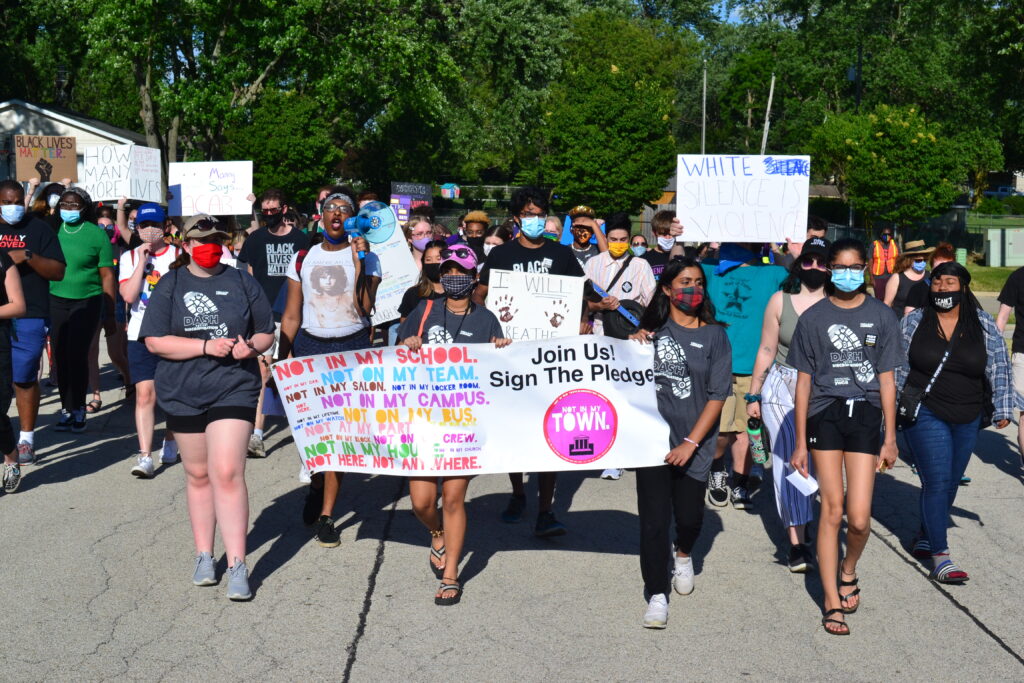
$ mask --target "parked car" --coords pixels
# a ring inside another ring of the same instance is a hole
[[[988,190],[983,193],[985,197],[1000,199],[1004,199],[1011,196],[1024,196],[1024,192],[1020,192],[1011,186],[1001,186],[994,190]]]

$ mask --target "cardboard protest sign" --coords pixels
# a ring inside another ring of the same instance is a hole
[[[432,206],[432,188],[431,184],[404,182],[392,182],[390,204],[398,218],[403,223],[407,221],[411,210],[420,206]]]
[[[165,199],[162,189],[161,168],[161,155],[160,150],[132,144],[87,147],[83,151],[83,173],[79,184],[97,201],[116,201],[121,197],[148,202],[163,203]]]
[[[312,472],[330,470],[411,476],[429,476],[661,466],[669,443],[668,426],[658,413],[653,372],[653,346],[603,337],[579,336],[556,341],[515,343],[501,350],[490,344],[424,346],[415,352],[403,346],[290,359],[273,365],[273,374],[285,407],[300,458]]]
[[[17,180],[24,181],[39,178],[41,184],[58,181],[64,178],[70,178],[73,182],[78,180],[76,148],[76,138],[63,136],[33,135],[15,135],[16,175]]]
[[[499,270],[491,270],[487,295],[487,308],[497,316],[507,337],[516,341],[539,340],[578,335],[582,312],[584,283],[584,278]]]
[[[676,212],[684,227],[684,233],[678,240],[690,242],[782,242],[789,238],[802,242],[806,233],[809,188],[810,156],[710,155],[678,155],[677,160],[677,181]]]
[[[212,215],[236,215],[251,214],[252,204],[247,198],[252,192],[252,161],[216,161],[212,162],[186,162],[169,164],[168,180],[169,204],[169,216],[190,216],[204,213]]]

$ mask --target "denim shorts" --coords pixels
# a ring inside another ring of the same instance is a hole
[[[11,349],[13,369],[13,382],[17,384],[30,384],[37,381],[40,368],[41,357],[45,348],[47,336],[49,332],[49,320],[42,318],[23,318],[13,320]]]
[[[159,357],[149,352],[144,342],[138,341],[128,341],[127,353],[132,384],[136,384],[143,381],[151,381],[155,379],[155,374],[159,360]]]

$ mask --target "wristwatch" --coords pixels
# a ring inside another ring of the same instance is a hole
[[[25,258],[25,262],[29,261],[33,256],[34,255],[32,251],[31,250],[26,248],[24,251]]]

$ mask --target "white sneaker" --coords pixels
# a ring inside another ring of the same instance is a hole
[[[644,628],[658,629],[662,629],[666,627],[668,618],[668,602],[665,594],[656,594],[651,597],[644,615],[642,624]]]
[[[690,558],[685,559],[676,556],[674,560],[674,568],[672,572],[673,577],[672,582],[674,590],[681,595],[687,595],[693,592],[694,588],[694,573],[692,561]]]
[[[606,469],[602,472],[601,477],[602,479],[611,480],[619,480],[624,470],[620,469],[610,468],[612,469]]]
[[[300,465],[300,470],[298,478],[301,483],[307,484],[311,483],[311,475],[308,469],[304,465]]]
[[[137,464],[131,469],[131,474],[140,478],[152,478],[154,473],[154,466],[152,458],[148,455],[142,454],[137,455]]]
[[[179,457],[178,449],[176,441],[164,441],[161,454],[160,461],[163,464],[174,464],[178,461]]]

